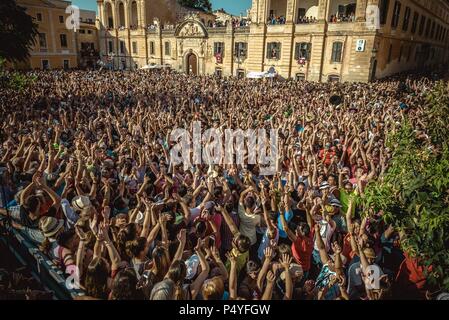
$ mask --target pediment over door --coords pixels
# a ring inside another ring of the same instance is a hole
[[[204,38],[208,36],[208,35],[207,31],[205,27],[200,21],[194,20],[186,20],[178,26],[175,32],[175,36],[177,37],[184,38]]]

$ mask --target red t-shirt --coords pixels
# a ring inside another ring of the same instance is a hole
[[[356,254],[352,249],[351,244],[351,234],[349,233],[347,233],[344,238],[342,254],[346,257],[348,263],[353,259]]]
[[[324,162],[326,165],[330,165],[332,160],[332,157],[334,157],[336,153],[335,152],[331,150],[327,150],[326,158]],[[319,158],[322,159],[323,159],[325,151],[325,149],[321,149],[319,153]]]
[[[313,240],[314,236],[314,230],[313,228],[308,237],[304,237],[298,236],[296,241],[292,243],[292,248],[291,246],[293,256],[296,261],[303,269],[303,271],[310,271],[312,252],[314,248],[314,244]]]
[[[416,287],[416,289],[421,290],[423,289],[426,283],[426,278],[424,274],[424,267],[419,265],[417,259],[409,257],[407,253],[404,253],[405,258],[401,264],[398,273],[396,277],[396,281],[399,285],[403,287],[412,286]],[[432,269],[432,265],[428,268],[430,272]]]

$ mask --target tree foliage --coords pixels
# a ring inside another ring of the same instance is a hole
[[[207,12],[211,12],[212,10],[212,6],[210,0],[178,0],[178,3],[183,6],[200,10]]]
[[[388,146],[393,152],[388,171],[380,180],[369,185],[362,200],[367,207],[383,211],[383,218],[386,223],[391,224],[400,232],[402,248],[427,269],[426,274],[430,284],[435,285],[449,289],[449,91],[446,83],[440,82],[435,89],[428,93],[423,112],[405,118],[400,129],[388,137]],[[417,122],[419,130],[415,130]]]
[[[31,47],[35,42],[35,38],[38,33],[37,25],[33,21],[32,17],[25,12],[25,8],[17,5],[15,0],[0,0],[0,56],[11,62],[16,62],[25,61],[29,56],[29,51]]]
[[[0,89],[10,89],[21,92],[29,86],[36,81],[36,77],[27,75],[19,72],[13,71],[8,71],[4,70],[5,59],[0,57]]]

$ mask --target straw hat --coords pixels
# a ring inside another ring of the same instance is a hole
[[[40,229],[45,237],[49,238],[53,236],[59,232],[63,226],[64,224],[64,220],[60,219],[59,220],[53,217],[47,216],[40,218],[39,225]]]

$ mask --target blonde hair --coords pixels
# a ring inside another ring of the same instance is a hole
[[[206,300],[221,300],[223,296],[224,292],[225,289],[223,279],[219,276],[217,276],[212,278],[205,281],[203,285],[202,290],[203,299]]]

